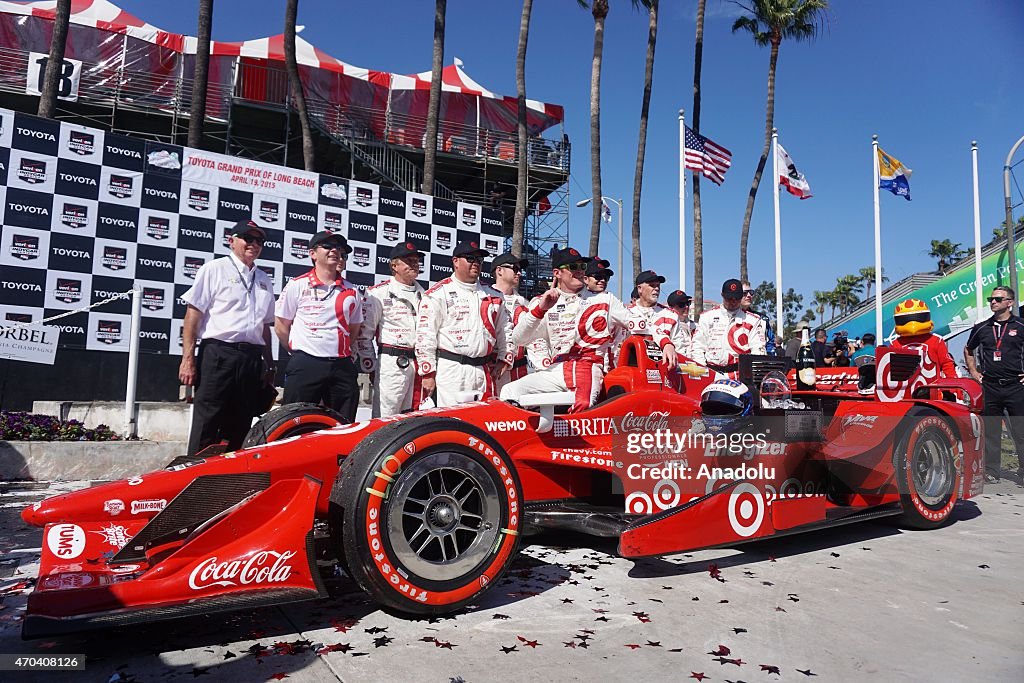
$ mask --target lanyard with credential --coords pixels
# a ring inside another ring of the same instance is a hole
[[[1000,334],[997,337],[995,330],[995,325],[993,325],[993,337],[995,341],[995,349],[993,352],[993,356],[992,360],[995,362],[1001,361],[1001,352],[1000,347],[1009,325],[1009,320],[1002,327]]]
[[[252,268],[253,273],[252,277],[247,283],[246,279],[233,260],[230,260],[231,263],[239,277],[243,287],[250,296],[252,295],[254,285],[256,276],[256,267]]]

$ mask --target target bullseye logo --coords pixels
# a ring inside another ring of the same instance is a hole
[[[643,492],[633,492],[628,495],[626,501],[626,509],[628,513],[635,514],[649,514],[653,513],[653,504],[650,496]]]
[[[729,330],[728,335],[728,340],[731,348],[738,353],[745,353],[750,351],[750,333],[753,328],[749,322],[735,323]]]
[[[730,526],[738,535],[745,538],[754,535],[760,527],[764,518],[765,508],[765,501],[760,491],[753,485],[749,483],[741,483],[735,487],[729,495],[730,497],[728,511]]]
[[[580,339],[579,344],[586,347],[597,348],[611,341],[610,327],[607,320],[609,308],[607,303],[593,305],[587,308],[581,316],[578,326],[578,331]]]

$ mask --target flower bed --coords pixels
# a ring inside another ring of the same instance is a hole
[[[0,440],[15,441],[109,441],[121,438],[106,425],[99,425],[94,429],[86,428],[82,422],[75,420],[60,421],[57,417],[16,411],[0,411]]]

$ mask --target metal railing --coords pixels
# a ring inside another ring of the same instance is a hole
[[[382,177],[406,190],[421,191],[422,170],[396,150],[422,150],[425,146],[426,118],[384,110],[331,102],[307,91],[307,107],[315,125]],[[109,60],[103,63],[83,63],[79,89],[79,100],[97,105],[170,113],[176,118],[187,117],[194,81],[181,75],[180,63],[172,72],[160,74],[123,68],[119,61]],[[221,122],[228,121],[233,100],[285,110],[290,109],[288,78],[285,70],[240,62],[235,63],[234,83],[210,82],[207,91],[207,118]],[[516,165],[519,159],[517,134],[447,121],[440,121],[437,138],[437,149],[440,153],[467,158],[485,159],[489,163]],[[570,147],[566,140],[532,136],[527,147],[530,166],[569,173]],[[0,90],[20,94],[25,94],[29,52],[0,47]],[[434,195],[458,200],[454,192],[440,183],[435,183]]]

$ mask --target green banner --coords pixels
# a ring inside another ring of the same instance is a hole
[[[971,328],[977,320],[975,288],[976,284],[975,269],[971,260],[971,264],[914,291],[902,298],[883,305],[883,333],[887,340],[895,336],[893,316],[896,305],[906,299],[914,298],[923,300],[929,307],[934,325],[934,333],[946,339]],[[987,297],[996,285],[1009,285],[1009,268],[1006,248],[985,256],[982,260],[982,277],[983,297]],[[853,338],[875,330],[875,311],[873,307],[840,326]],[[1024,274],[1024,242],[1018,242],[1016,266],[1019,274]],[[988,308],[983,300],[986,318]]]

